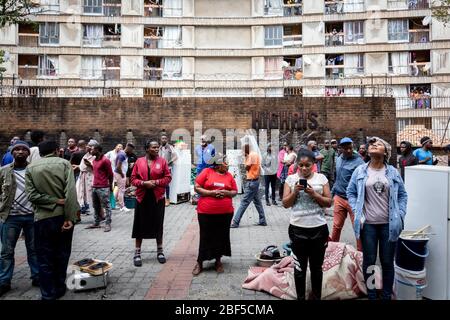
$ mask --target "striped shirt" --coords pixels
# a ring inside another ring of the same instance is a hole
[[[16,182],[16,191],[14,200],[9,215],[26,215],[33,214],[33,210],[32,205],[28,200],[27,195],[25,191],[25,175],[26,169],[14,169],[14,173]]]

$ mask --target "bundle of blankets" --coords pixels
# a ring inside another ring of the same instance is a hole
[[[353,299],[365,296],[367,292],[362,271],[362,252],[357,251],[353,246],[338,242],[329,242],[325,255],[323,266],[322,300],[338,300]],[[246,289],[266,292],[281,299],[292,300],[296,300],[296,294],[294,276],[294,265],[292,256],[288,256],[283,258],[280,262],[270,267],[250,267],[247,278],[244,281],[242,287]],[[382,288],[380,267],[376,266],[374,276],[375,286],[378,289]],[[307,297],[310,290],[310,281],[309,268],[306,283],[307,291]]]

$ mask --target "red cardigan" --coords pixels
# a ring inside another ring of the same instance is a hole
[[[165,198],[165,190],[166,186],[170,184],[172,177],[169,168],[165,159],[158,156],[153,162],[151,166],[151,174],[148,178],[148,164],[147,159],[145,156],[138,159],[137,160],[134,166],[130,181],[133,186],[137,187],[136,194],[136,198],[138,202],[142,202],[144,198],[147,189],[143,185],[144,181],[155,180],[156,182],[156,187],[153,188],[154,193],[157,201]]]

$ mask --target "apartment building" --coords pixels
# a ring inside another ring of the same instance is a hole
[[[131,0],[34,0],[37,6],[32,25],[23,24],[10,26],[0,31],[0,48],[6,51],[5,72],[1,81],[4,88],[11,87],[11,91],[3,90],[2,94],[53,96],[120,96],[124,97],[161,96],[231,96],[276,97],[290,95],[315,96],[331,96],[392,95],[398,98],[398,121],[400,127],[415,123],[424,124],[428,127],[444,126],[448,119],[445,109],[450,107],[442,97],[450,95],[450,29],[431,16],[430,0]]]

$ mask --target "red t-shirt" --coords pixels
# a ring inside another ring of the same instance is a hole
[[[109,188],[110,185],[109,180],[110,177],[113,177],[113,173],[110,160],[108,159],[104,156],[102,156],[102,158],[98,160],[94,158],[93,165],[93,175],[94,173],[93,186],[95,188]]]
[[[206,168],[201,173],[196,179],[196,182],[203,188],[207,190],[220,190],[237,191],[237,186],[235,180],[229,172],[222,174],[217,173],[214,169]],[[200,214],[219,214],[228,213],[233,214],[234,210],[232,202],[232,198],[228,197],[221,198],[207,197],[201,196],[198,202],[197,211]]]

